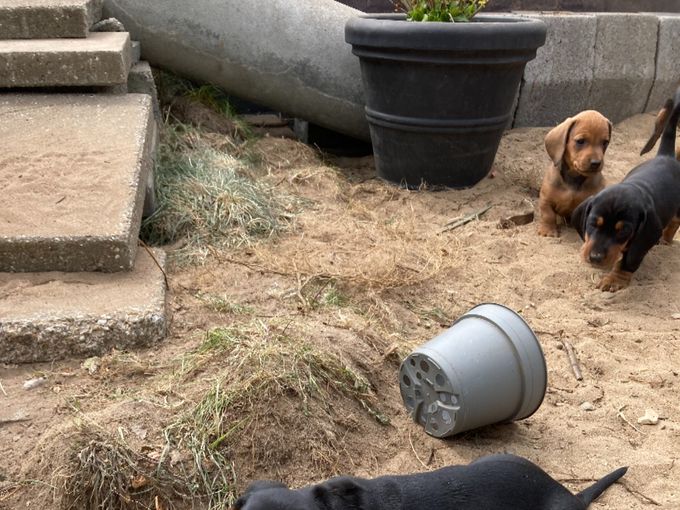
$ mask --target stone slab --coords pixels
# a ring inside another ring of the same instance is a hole
[[[658,111],[666,99],[673,97],[675,90],[680,84],[680,14],[658,15],[659,23],[655,78],[646,106],[646,111]]]
[[[135,257],[145,191],[152,165],[154,121],[150,96],[140,94],[118,95],[13,94],[0,96],[0,137],[3,149],[0,153],[0,192],[4,199],[0,211],[0,271],[117,271],[131,269]]]
[[[131,67],[127,83],[127,92],[145,94],[151,96],[154,113],[157,122],[160,123],[162,119],[157,91],[151,67],[147,61],[139,61]]]
[[[46,362],[61,359],[101,355],[113,349],[128,349],[139,348],[156,343],[165,337],[167,326],[165,278],[154,259],[163,267],[165,263],[165,254],[159,250],[152,250],[153,257],[145,250],[140,250],[134,267],[131,271],[116,273],[0,273],[0,363]]]
[[[86,38],[90,27],[101,18],[103,4],[103,0],[1,0],[0,5],[0,39],[41,39],[64,38]]]
[[[645,111],[650,91],[654,82],[657,39],[659,20],[654,14],[615,14],[599,13],[597,17],[597,35],[595,43],[595,60],[593,70],[593,81],[588,98],[589,107],[597,110],[615,123]]]
[[[10,40],[0,41],[0,87],[102,86],[108,86],[126,83],[132,60],[132,48],[129,34],[124,32],[93,32],[83,39],[60,39]]]
[[[589,108],[588,95],[593,78],[593,67],[595,59],[595,42],[597,26],[597,16],[590,14],[569,14],[529,13],[521,12],[522,15],[542,19],[548,27],[546,44],[538,49],[536,58],[526,65],[513,127],[538,126],[553,126],[578,112]]]

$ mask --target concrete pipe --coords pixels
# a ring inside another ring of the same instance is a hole
[[[370,136],[364,113],[364,99],[359,62],[344,39],[345,21],[360,12],[331,0],[105,0],[105,15],[118,18],[141,44],[143,58],[153,64],[191,78],[212,83],[225,89],[228,93],[357,138],[369,140]]]

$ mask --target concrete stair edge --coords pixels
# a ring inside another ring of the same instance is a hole
[[[85,38],[93,24],[101,19],[103,7],[103,0],[70,0],[66,2],[55,1],[52,3],[27,0],[20,4],[0,6],[0,40],[20,39],[55,38]]]

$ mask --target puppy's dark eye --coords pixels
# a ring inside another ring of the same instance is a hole
[[[617,237],[621,239],[624,239],[630,236],[632,232],[632,228],[629,224],[625,223],[617,223],[615,227]]]
[[[577,146],[581,146],[585,145],[586,141],[585,139],[576,139],[575,142]]]

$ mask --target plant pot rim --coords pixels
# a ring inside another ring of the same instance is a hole
[[[345,28],[345,41],[356,47],[360,46],[390,48],[421,48],[431,50],[469,50],[536,49],[544,44],[547,30],[546,24],[541,19],[508,14],[478,14],[469,22],[408,22],[404,13],[378,13],[376,14],[362,14],[348,19]]]

